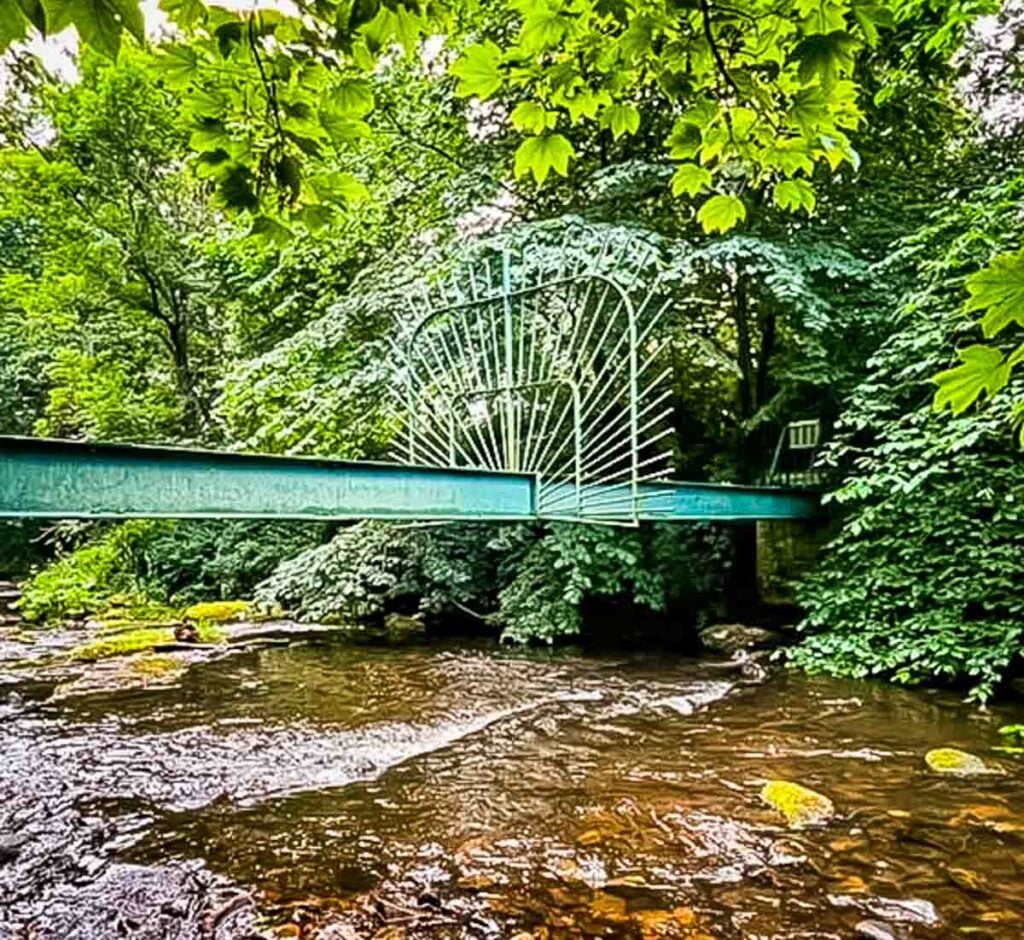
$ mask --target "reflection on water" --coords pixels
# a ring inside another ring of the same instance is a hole
[[[693,662],[655,657],[631,659],[519,654],[479,648],[368,649],[329,645],[262,650],[195,667],[174,688],[66,699],[0,722],[0,829],[26,838],[15,859],[0,867],[0,901],[7,900],[12,930],[32,922],[47,937],[47,913],[114,864],[155,866],[186,859],[248,888],[276,936],[351,936],[502,937],[525,931],[539,937],[852,937],[863,920],[888,924],[893,936],[1024,937],[1024,818],[1020,768],[1013,757],[992,753],[998,726],[1023,714],[980,715],[948,696],[782,674],[759,686],[738,685]],[[825,828],[788,832],[757,795],[769,777],[795,780],[830,796],[840,815]],[[936,777],[924,767],[923,754],[936,746],[960,746],[1000,765],[1007,773],[964,780]]]

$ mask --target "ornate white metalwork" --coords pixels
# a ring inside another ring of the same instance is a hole
[[[669,452],[658,445],[671,432],[669,370],[661,363],[663,346],[654,331],[669,302],[655,304],[656,287],[640,293],[634,280],[623,283],[602,271],[614,268],[606,246],[585,270],[551,272],[524,283],[523,266],[513,264],[509,255],[460,272],[415,302],[411,329],[395,343],[401,364],[405,431],[398,459],[408,463],[532,473],[539,475],[537,514],[547,518],[632,523],[638,519],[640,484],[667,477]]]

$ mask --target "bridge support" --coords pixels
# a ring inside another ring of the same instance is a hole
[[[829,518],[825,515],[809,520],[763,520],[756,523],[757,590],[764,604],[776,606],[795,604],[793,584],[813,566],[820,551],[831,538],[834,529]]]

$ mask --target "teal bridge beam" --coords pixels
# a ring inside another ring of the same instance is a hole
[[[148,446],[86,443],[19,437],[0,437],[0,518],[61,519],[200,518],[315,520],[529,521],[537,519],[539,480],[532,474],[423,467],[310,458],[265,456]],[[794,489],[701,483],[642,484],[638,491],[638,518],[653,521],[730,521],[808,518],[818,511],[816,495]]]

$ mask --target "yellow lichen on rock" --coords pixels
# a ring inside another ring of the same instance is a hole
[[[930,770],[937,773],[958,776],[972,776],[994,772],[982,759],[972,754],[953,748],[940,748],[931,750],[925,755],[925,761]]]
[[[793,782],[781,780],[772,780],[765,784],[761,791],[761,799],[784,817],[791,828],[801,828],[825,823],[834,816],[835,811],[832,801],[823,795]]]
[[[183,615],[186,619],[195,621],[224,622],[244,620],[249,611],[249,603],[245,601],[216,601],[196,603],[186,609]]]

